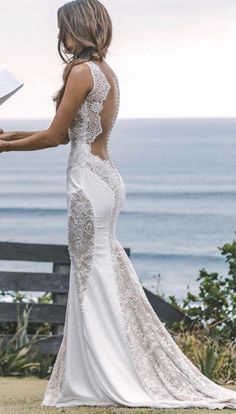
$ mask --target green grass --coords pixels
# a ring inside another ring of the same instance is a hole
[[[46,380],[41,380],[35,377],[20,378],[10,377],[0,377],[0,414],[41,414],[46,413],[51,414],[55,413],[59,414],[62,413],[71,414],[71,413],[86,414],[159,414],[163,413],[168,414],[194,414],[198,413],[201,414],[208,413],[212,414],[213,410],[201,409],[160,409],[144,408],[100,407],[57,408],[49,407],[41,407],[40,405],[43,397],[47,382]],[[232,414],[233,411],[229,409],[224,409],[222,414]],[[236,386],[229,386],[227,387],[236,390]]]

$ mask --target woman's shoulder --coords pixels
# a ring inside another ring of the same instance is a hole
[[[82,63],[74,65],[71,70],[69,75],[76,85],[77,85],[82,82],[82,83],[87,85],[88,89],[88,93],[93,87],[93,80],[90,69],[86,63],[87,62],[82,62]]]
[[[86,75],[87,74],[90,72],[87,62],[83,62],[73,65],[72,70],[71,68],[71,73],[76,74],[80,74],[82,73]]]

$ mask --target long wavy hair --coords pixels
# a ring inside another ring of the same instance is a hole
[[[58,9],[57,14],[59,32],[58,37],[58,51],[61,58],[66,64],[62,74],[63,84],[57,93],[53,96],[53,100],[56,104],[56,110],[58,109],[64,93],[67,79],[72,68],[74,66],[90,60],[97,60],[101,61],[105,58],[112,39],[112,22],[107,10],[98,0],[74,0],[66,3]],[[68,51],[66,47],[66,33],[69,33],[73,39],[73,51]],[[72,55],[68,58],[68,54]]]

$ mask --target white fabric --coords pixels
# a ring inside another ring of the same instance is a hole
[[[214,409],[227,407],[236,409],[236,393],[215,383],[203,375],[193,363],[185,356],[158,317],[147,299],[133,265],[116,237],[116,225],[119,214],[124,204],[126,195],[124,183],[111,158],[104,160],[91,152],[91,143],[101,131],[101,120],[99,115],[110,88],[110,84],[102,70],[94,61],[88,61],[94,82],[94,88],[87,97],[74,120],[70,130],[71,147],[67,172],[68,200],[68,244],[71,262],[70,282],[63,339],[53,369],[42,404],[46,406],[65,407],[88,405],[171,408],[181,408],[194,407]],[[117,78],[116,79],[116,102],[117,108],[113,121],[114,126],[119,106],[119,88]]]

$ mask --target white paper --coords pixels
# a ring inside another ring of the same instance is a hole
[[[13,95],[16,91],[20,89],[24,84],[17,79],[16,79],[14,75],[6,69],[5,69],[0,72],[0,105]]]

